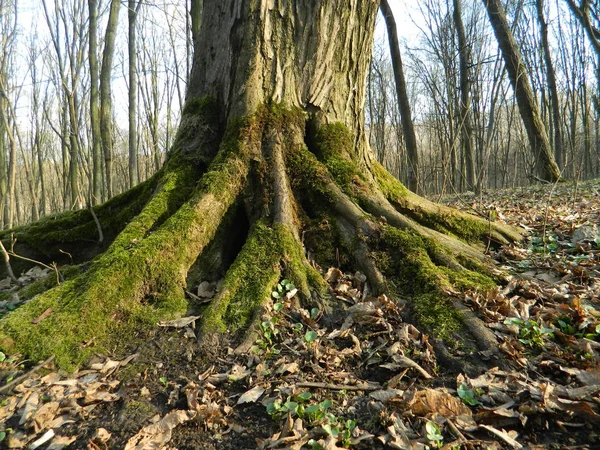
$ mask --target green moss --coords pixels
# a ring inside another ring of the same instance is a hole
[[[460,238],[462,240],[473,244],[480,243],[488,237],[491,231],[489,223],[479,218],[469,216],[459,211],[455,210],[446,213],[442,212],[427,213],[423,211],[415,211],[410,215],[416,220],[423,225],[445,234]]]
[[[241,191],[248,169],[248,154],[243,147],[246,137],[242,137],[243,130],[239,130],[239,151],[225,148],[223,152],[228,154],[209,167],[206,179],[195,187],[195,170],[176,160],[167,164],[159,189],[146,206],[124,229],[106,252],[95,260],[88,272],[37,297],[0,321],[0,346],[15,348],[35,361],[55,353],[57,362],[61,367],[73,368],[85,361],[92,354],[99,351],[110,351],[132,341],[142,331],[154,326],[157,322],[185,313],[187,306],[183,293],[186,272],[201,250],[211,241],[221,220]],[[33,322],[51,307],[50,315],[38,323]],[[173,205],[181,205],[173,212]]]
[[[208,333],[240,330],[249,324],[258,306],[263,302],[270,298],[270,294],[280,277],[281,271],[280,265],[282,244],[278,231],[269,227],[263,222],[259,222],[252,228],[246,241],[236,259],[227,272],[217,300],[212,302],[203,315],[203,331]]]
[[[402,183],[389,173],[382,165],[375,161],[370,168],[375,177],[383,194],[392,202],[401,202],[410,192]]]
[[[448,251],[431,239],[422,237],[413,232],[386,226],[383,230],[380,250],[374,254],[382,271],[391,277],[394,285],[404,293],[412,297],[412,304],[417,319],[427,330],[444,339],[449,339],[453,333],[462,329],[462,316],[453,306],[451,300],[444,291],[451,289],[492,289],[496,284],[488,275],[468,270],[459,271],[436,265],[433,261]]]
[[[366,181],[364,175],[353,160],[350,151],[353,147],[352,136],[347,127],[341,123],[332,123],[320,127],[316,133],[314,139],[314,147],[313,151],[324,164],[331,175],[344,192],[354,198],[357,197],[358,192],[364,189],[364,185]]]
[[[173,148],[171,154],[177,154],[181,148],[185,148],[191,144],[195,151],[193,153],[199,154],[204,152],[198,151],[200,146],[205,142],[211,140],[217,136],[219,131],[219,109],[217,101],[213,97],[208,96],[200,98],[196,98],[187,100],[184,106]],[[214,151],[209,151],[210,156],[214,156]],[[198,155],[189,155],[193,157]]]
[[[55,247],[71,243],[82,243],[85,247],[98,238],[97,226],[89,210],[85,209],[76,211],[70,211],[45,217],[36,222],[9,230],[0,233],[0,238],[5,242],[5,246],[10,247],[10,238],[13,234],[17,241],[25,244],[45,255],[51,257],[55,251]],[[159,178],[158,174],[126,192],[119,195],[101,205],[94,207],[95,212],[101,224],[105,236],[113,236],[123,229],[126,223],[138,214],[151,196],[155,188]]]

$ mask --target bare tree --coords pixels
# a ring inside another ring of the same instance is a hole
[[[113,141],[112,122],[113,118],[112,113],[112,101],[111,78],[114,54],[120,4],[120,0],[111,0],[108,21],[105,34],[104,43],[104,47],[102,55],[102,64],[99,81],[100,97],[100,129],[104,158],[104,163],[106,190],[106,197],[110,199],[113,195]]]
[[[508,24],[505,13],[500,0],[483,0],[498,43],[503,55],[508,74],[516,96],[521,116],[527,133],[539,176],[546,181],[555,181],[561,178],[560,171],[554,159],[544,125],[540,117],[527,72],[523,63],[521,55]]]
[[[128,110],[129,128],[129,138],[128,142],[129,154],[128,175],[129,173],[129,188],[137,185],[139,181],[138,154],[137,145],[137,92],[138,88],[137,77],[137,50],[136,27],[136,18],[142,4],[141,0],[128,0],[128,48],[129,70],[129,106]]]
[[[469,189],[474,189],[477,185],[475,177],[476,175],[471,112],[471,74],[470,67],[472,63],[470,52],[470,45],[467,40],[462,18],[462,4],[461,0],[453,0],[453,19],[458,39],[459,53],[460,102],[460,115],[459,120],[461,131],[461,137],[466,169],[466,184]]]
[[[395,82],[397,99],[400,111],[405,143],[408,158],[408,188],[418,194],[420,189],[419,172],[419,159],[417,141],[412,120],[412,115],[407,91],[398,39],[397,29],[393,13],[387,1],[388,0],[381,0],[380,7],[385,19],[387,29]]]

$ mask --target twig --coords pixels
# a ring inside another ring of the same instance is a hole
[[[17,254],[14,251],[14,245],[16,242],[16,238],[15,240],[13,234],[13,239],[11,245],[11,251],[6,253],[16,258],[36,264],[55,272],[57,277],[57,284],[60,284],[60,282],[64,281],[62,275],[59,271],[57,266],[54,262],[50,265],[45,264],[40,261],[31,259]]]
[[[0,251],[2,254],[4,258],[7,271],[8,275],[14,283],[19,284],[19,282],[16,276],[15,276],[10,263],[10,257],[4,246],[2,242],[0,240]]]
[[[398,360],[397,362],[401,362],[405,367],[413,368],[417,370],[425,379],[432,379],[433,377],[423,368],[417,363],[411,359],[405,356],[399,355],[394,356],[396,357],[394,358]]]
[[[104,239],[103,231],[101,225],[93,207],[91,204],[88,204],[88,208],[93,218],[97,228],[98,232],[98,243],[102,244]]]
[[[342,385],[325,383],[315,382],[301,382],[296,384],[297,387],[315,388],[320,389],[336,390],[359,391],[375,391],[381,389],[381,386],[378,384],[362,385]]]
[[[48,359],[34,367],[28,372],[16,378],[9,383],[4,386],[0,387],[0,393],[9,390],[14,386],[22,382],[49,363],[55,358],[55,355],[51,355]]]

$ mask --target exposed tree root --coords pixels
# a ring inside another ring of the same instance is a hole
[[[407,301],[406,320],[416,320],[439,338],[457,342],[467,350],[492,350],[495,342],[480,320],[450,296],[457,289],[493,287],[493,267],[473,243],[491,241],[502,244],[521,237],[517,231],[433,204],[410,193],[378,165],[371,171],[353,160],[351,136],[341,124],[324,125],[306,135],[306,118],[303,112],[271,105],[242,120],[232,121],[221,137],[208,99],[186,104],[177,146],[162,172],[140,191],[154,191],[123,207],[129,211],[140,210],[114,240],[108,249],[94,260],[87,271],[39,296],[0,321],[0,347],[41,359],[56,353],[58,363],[64,366],[79,364],[95,351],[113,349],[156,321],[185,313],[188,305],[184,297],[187,275],[194,263],[202,265],[198,277],[225,274],[218,294],[202,312],[200,336],[207,349],[218,344],[223,334],[244,331],[252,337],[263,306],[280,278],[292,279],[306,306],[319,306],[326,314],[338,307],[328,295],[324,278],[310,265],[302,239],[308,229],[328,255],[309,249],[321,266],[330,263],[333,248],[336,259],[365,273],[371,292]],[[438,354],[450,364],[457,364],[440,339]],[[96,212],[103,229],[108,230],[106,214],[101,206]],[[81,211],[77,227],[96,226],[91,217],[86,222]],[[253,337],[247,338],[239,348],[248,349]],[[34,321],[51,308],[50,314],[41,321]],[[39,234],[48,229],[37,225]],[[51,241],[60,244],[58,235]]]

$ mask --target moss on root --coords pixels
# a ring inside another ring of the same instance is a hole
[[[224,143],[221,157],[216,160],[200,183],[196,185],[197,170],[186,162],[186,156],[176,153],[164,168],[157,191],[139,214],[126,226],[107,251],[96,259],[86,273],[64,283],[36,297],[0,321],[0,346],[9,352],[20,351],[36,361],[55,353],[59,366],[71,368],[81,364],[94,352],[111,350],[138,335],[140,331],[155,325],[157,321],[183,314],[188,309],[183,293],[187,271],[199,253],[211,241],[222,218],[238,196],[245,182],[249,158],[247,130],[237,128]]]
[[[98,351],[112,351],[139,336],[160,321],[184,314],[189,307],[183,295],[187,276],[194,262],[213,259],[224,244],[235,245],[235,249],[218,268],[226,273],[217,297],[202,311],[202,329],[206,336],[247,329],[281,277],[293,280],[303,300],[326,296],[328,287],[320,274],[309,265],[299,236],[303,230],[316,235],[306,240],[316,242],[317,261],[328,266],[341,262],[361,266],[378,292],[377,282],[387,288],[380,271],[388,275],[389,286],[411,296],[416,319],[431,332],[446,339],[464,326],[447,293],[454,289],[486,288],[495,285],[483,263],[467,260],[448,240],[409,221],[395,221],[399,229],[376,220],[366,212],[393,218],[394,208],[384,200],[387,209],[368,208],[369,204],[387,198],[401,213],[435,229],[469,240],[484,233],[481,223],[464,215],[445,214],[450,210],[421,207],[417,198],[376,163],[372,168],[372,176],[360,170],[352,155],[353,138],[344,124],[324,125],[311,136],[308,148],[302,141],[306,117],[302,110],[275,104],[263,105],[253,115],[233,120],[221,131],[216,101],[206,98],[187,101],[175,145],[161,172],[138,191],[140,198],[124,197],[120,199],[122,210],[139,209],[105,252],[94,260],[87,271],[34,298],[0,321],[0,349],[22,352],[35,361],[54,354],[60,367],[74,368]],[[234,242],[227,242],[227,230],[236,225],[245,227]],[[60,219],[76,228],[79,221],[69,221],[86,213],[82,212]],[[28,295],[50,286],[40,282]],[[241,225],[231,223],[241,214],[245,215]]]
[[[382,269],[391,279],[394,286],[411,297],[411,304],[418,322],[435,335],[446,340],[463,328],[461,314],[452,306],[452,301],[447,292],[456,289],[492,289],[497,284],[488,275],[468,270],[457,270],[435,264],[436,258],[448,251],[432,239],[420,236],[412,231],[400,230],[386,225],[382,231],[380,247],[376,257]]]

